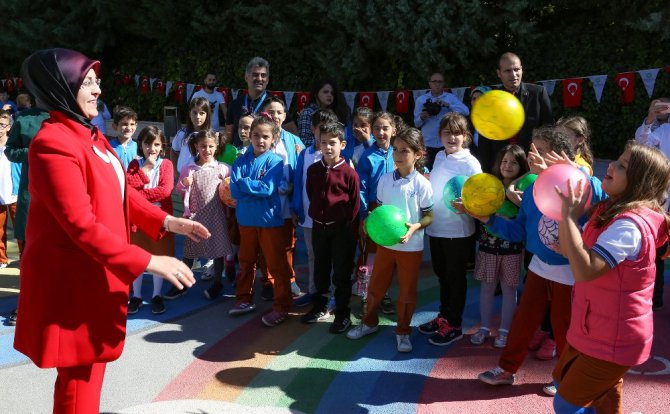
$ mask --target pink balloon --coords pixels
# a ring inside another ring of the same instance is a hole
[[[583,180],[585,184],[584,190],[587,195],[586,207],[590,205],[592,195],[591,186],[587,175],[579,169],[570,165],[564,164],[555,164],[540,173],[534,184],[533,193],[534,200],[538,208],[543,214],[549,218],[557,221],[561,221],[561,215],[562,201],[556,192],[555,188],[557,185],[564,194],[568,193],[567,179],[571,179],[574,188],[576,189],[579,180]]]

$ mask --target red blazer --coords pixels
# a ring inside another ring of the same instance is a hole
[[[146,174],[140,167],[138,160],[134,160],[130,162],[126,176],[128,186],[133,188],[139,192],[145,199],[152,203],[160,203],[160,208],[167,213],[173,215],[173,207],[171,194],[174,187],[174,168],[172,163],[168,158],[163,158],[159,170],[159,181],[157,187],[148,189],[143,187],[150,182],[149,178]],[[137,231],[137,227],[133,222],[131,228],[132,233]]]
[[[151,254],[129,243],[129,221],[137,223],[141,230],[155,238],[162,236],[162,223],[166,214],[126,185],[124,200],[117,176],[111,164],[93,151],[93,146],[103,153],[116,154],[103,135],[96,130],[97,140],[93,142],[91,130],[54,110],[34,139],[29,150],[29,190],[32,197],[26,232],[26,245],[21,260],[20,292],[18,310],[21,316],[16,328],[14,347],[26,355],[39,367],[64,367],[111,361],[119,357],[124,344],[129,284],[148,266]]]

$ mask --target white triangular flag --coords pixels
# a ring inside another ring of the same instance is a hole
[[[597,102],[600,103],[605,83],[606,83],[607,75],[593,75],[586,77],[591,81],[593,85],[596,98]]]
[[[638,72],[643,81],[645,87],[650,98],[652,97],[653,92],[657,75],[660,69],[658,68],[653,68],[655,69],[639,70]]]
[[[388,100],[390,92],[391,91],[377,91],[377,95],[382,111],[385,112],[387,111]]]
[[[186,96],[188,101],[190,102],[191,99],[196,85],[194,84],[188,83],[186,87],[187,96],[186,94]]]
[[[231,89],[231,95],[232,93],[233,100],[237,99],[238,94],[240,90],[238,89]]]
[[[285,99],[287,111],[290,108],[293,97],[295,92],[293,91],[283,91],[283,92]]]
[[[455,88],[451,88],[452,93],[462,102],[463,102],[465,91],[469,88],[465,87],[459,87]]]
[[[168,80],[165,84],[165,94],[166,98],[168,96],[173,84],[173,82]]]
[[[357,92],[343,92],[345,99],[345,101],[351,111],[353,112],[355,99]]]
[[[138,87],[139,87],[140,79],[140,75],[136,74],[135,74],[133,78],[134,78],[135,86]]]
[[[552,96],[554,92],[556,83],[556,82],[555,78],[554,80],[547,80],[539,81],[540,84],[546,89],[549,96]]]
[[[154,86],[155,81],[156,83],[157,78],[150,78],[149,83],[150,89],[153,90]]]
[[[414,100],[415,104],[418,98],[419,97],[427,92],[427,90],[423,89],[419,90],[412,90]]]

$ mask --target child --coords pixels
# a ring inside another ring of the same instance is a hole
[[[378,246],[373,273],[368,290],[368,309],[362,320],[360,325],[348,332],[347,337],[351,339],[357,339],[374,332],[378,329],[378,309],[390,284],[395,269],[399,281],[398,316],[396,331],[397,348],[399,352],[411,352],[412,346],[409,336],[411,332],[410,324],[416,304],[417,283],[423,252],[423,229],[432,223],[433,195],[431,186],[427,179],[416,170],[422,170],[425,153],[421,132],[413,128],[406,128],[393,138],[393,156],[397,169],[391,173],[383,175],[379,181],[376,194],[379,204],[394,205],[404,211],[408,220],[406,224],[408,230],[399,243],[388,247]]]
[[[234,162],[231,175],[231,195],[237,202],[236,215],[240,230],[241,242],[239,256],[241,272],[236,284],[237,303],[228,312],[233,316],[253,311],[256,307],[252,300],[252,291],[255,277],[258,255],[262,252],[267,263],[268,270],[272,275],[274,298],[273,310],[262,317],[262,322],[267,326],[273,327],[285,321],[292,301],[290,288],[291,268],[285,249],[278,249],[276,243],[284,237],[284,222],[281,212],[281,204],[279,190],[284,174],[284,164],[281,157],[272,151],[272,147],[280,138],[280,127],[269,115],[263,113],[252,122],[251,139],[252,148]]]
[[[580,116],[573,116],[559,119],[556,124],[558,129],[567,135],[572,149],[575,156],[575,163],[584,169],[589,175],[593,175],[593,155],[590,149],[590,137],[591,133],[587,120]]]
[[[332,273],[332,279],[335,286],[335,318],[328,331],[335,334],[345,332],[351,324],[349,302],[351,294],[351,276],[355,251],[355,237],[352,225],[359,211],[360,198],[358,176],[340,154],[346,144],[343,126],[338,123],[320,124],[319,132],[313,135],[318,138],[323,158],[310,166],[307,171],[305,189],[309,204],[309,216],[313,221],[313,237],[310,237],[314,254],[314,281],[316,285],[312,309],[300,319],[304,323],[314,323],[328,314],[327,305]],[[312,118],[317,118],[318,110]]]
[[[211,127],[211,110],[209,102],[206,98],[200,97],[192,100],[189,105],[189,116],[187,122],[186,127],[179,130],[172,141],[172,147],[171,160],[176,167],[175,174],[180,174],[182,170],[193,158],[197,154],[192,154],[190,151],[189,141],[193,133],[204,130],[209,130]]]
[[[298,155],[294,181],[295,185],[292,198],[292,208],[296,223],[302,227],[308,258],[308,293],[296,299],[293,303],[297,306],[304,306],[312,302],[312,295],[316,293],[316,286],[314,282],[314,252],[312,248],[312,230],[313,226],[312,219],[308,213],[310,205],[306,186],[307,172],[308,168],[322,159],[322,153],[320,147],[320,126],[338,122],[336,114],[331,109],[319,109],[313,113],[311,122],[312,122],[313,135],[316,139],[312,145]]]
[[[286,118],[286,108],[283,100],[275,96],[270,96],[263,102],[262,110],[270,115],[280,128],[280,137],[271,150],[281,157],[283,161],[283,179],[279,188],[279,192],[281,203],[281,213],[284,220],[283,232],[284,236],[282,240],[284,249],[288,258],[291,268],[291,292],[294,297],[298,297],[301,293],[300,289],[295,281],[294,258],[297,239],[296,234],[296,227],[294,223],[290,205],[294,184],[294,178],[298,155],[305,147],[299,137],[281,128]],[[266,283],[266,296],[270,296],[268,289],[272,284]],[[274,276],[268,271],[268,280]]]
[[[127,170],[130,162],[138,157],[138,145],[132,138],[137,126],[137,114],[130,108],[123,106],[116,106],[113,112],[113,119],[112,128],[117,132],[117,137],[108,141],[117,154],[122,163],[125,171]]]
[[[503,350],[497,367],[480,374],[478,378],[483,382],[493,385],[514,384],[516,373],[521,366],[528,352],[528,347],[548,308],[551,308],[551,322],[559,356],[565,347],[567,330],[570,319],[570,298],[574,280],[567,259],[562,255],[546,246],[541,240],[538,230],[538,226],[543,217],[533,197],[533,183],[524,192],[519,212],[513,220],[507,220],[496,216],[479,218],[491,231],[512,242],[523,242],[527,250],[534,254],[528,268],[524,290],[510,328],[507,345]],[[574,158],[571,147],[566,136],[555,128],[543,127],[534,131],[531,145],[533,149],[528,156],[531,172],[536,173],[538,164],[544,165],[547,154],[565,152],[569,158]],[[598,179],[589,176],[592,190],[592,199],[594,203],[603,199]]]
[[[373,128],[375,142],[367,149],[362,154],[356,169],[359,176],[361,193],[359,219],[360,219],[359,232],[361,243],[358,274],[360,287],[358,292],[361,297],[360,313],[361,317],[367,313],[367,287],[375,259],[376,244],[370,238],[366,236],[363,230],[363,223],[367,216],[377,205],[377,185],[382,175],[394,171],[393,152],[391,141],[398,131],[398,126],[404,127],[404,122],[399,118],[387,112],[380,112],[374,115]],[[394,308],[390,297],[386,295],[381,305],[382,314],[394,314]]]
[[[219,297],[223,289],[222,276],[225,257],[233,251],[228,233],[224,207],[218,196],[218,187],[224,178],[230,176],[230,168],[224,163],[219,163],[214,157],[218,144],[218,138],[215,133],[208,129],[195,132],[189,142],[189,151],[198,155],[192,162],[183,167],[176,187],[177,191],[184,199],[184,215],[202,224],[208,229],[212,236],[208,239],[198,243],[185,238],[184,247],[183,261],[189,268],[193,266],[194,259],[201,257],[213,260],[214,273],[212,282],[204,293],[207,300],[213,300]],[[186,294],[186,289],[178,290],[174,288],[175,292],[165,295],[166,298],[174,298]]]
[[[16,207],[21,170],[21,164],[13,163],[8,159],[5,153],[5,149],[11,125],[12,118],[10,112],[6,110],[0,110],[0,268],[6,268],[9,260],[7,254],[7,215],[8,211],[12,223],[15,223],[16,213]]]
[[[171,194],[174,187],[172,163],[164,158],[167,143],[165,136],[161,130],[154,126],[148,126],[141,130],[138,137],[139,149],[138,158],[130,162],[127,174],[127,181],[129,186],[134,188],[150,202],[160,205],[161,209],[172,216],[173,210]],[[172,233],[167,233],[157,242],[151,239],[133,225],[131,229],[131,242],[155,255],[174,256],[174,239]],[[151,304],[153,314],[162,314],[166,309],[161,294],[163,282],[163,278],[153,274],[153,290]],[[128,314],[136,314],[143,303],[141,290],[143,275],[140,275],[133,283],[133,296],[128,303]]]
[[[375,142],[371,132],[373,120],[373,113],[368,107],[359,107],[355,109],[352,124],[352,131],[353,139],[349,137],[347,146],[343,154],[344,157],[351,160],[355,168],[356,167],[360,158],[364,151],[368,148]]]
[[[480,281],[480,309],[481,325],[479,329],[470,339],[471,343],[480,345],[484,343],[490,332],[492,311],[496,286],[500,282],[503,297],[500,328],[494,342],[494,348],[505,348],[507,341],[507,336],[513,315],[516,308],[516,291],[519,281],[523,249],[523,244],[510,242],[493,235],[483,225],[480,229],[479,244],[474,273],[475,279]],[[493,170],[506,188],[513,181],[528,171],[526,156],[522,148],[517,145],[507,145],[498,154],[494,164]]]
[[[254,114],[246,114],[241,117],[239,121],[238,128],[238,135],[240,138],[242,145],[238,150],[238,157],[245,153],[248,148],[250,144],[250,135],[251,125],[254,119]]]
[[[553,372],[553,377],[558,387],[553,406],[556,413],[622,413],[622,396],[623,376],[630,368],[647,360],[652,346],[654,319],[651,307],[652,291],[654,282],[656,249],[667,241],[669,220],[662,205],[665,199],[670,177],[670,166],[666,157],[659,150],[630,142],[618,160],[610,163],[602,183],[602,189],[610,198],[596,206],[582,232],[577,221],[584,211],[584,183],[569,183],[569,194],[562,194],[562,220],[559,225],[559,235],[563,252],[568,258],[575,280],[572,298],[572,314],[567,335],[567,344]]]
[[[433,270],[438,277],[440,288],[440,311],[434,319],[419,326],[419,332],[430,336],[429,341],[432,345],[444,346],[462,338],[461,326],[467,291],[467,263],[474,248],[475,223],[471,217],[455,213],[447,208],[442,199],[443,189],[448,180],[457,175],[471,176],[482,172],[479,162],[467,148],[471,141],[471,137],[467,119],[459,113],[451,112],[445,115],[440,122],[438,132],[444,150],[437,153],[430,176],[430,180],[435,204],[433,225],[427,229],[429,239]]]

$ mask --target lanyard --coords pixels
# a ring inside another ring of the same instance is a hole
[[[257,113],[259,110],[261,106],[264,101],[268,91],[264,91],[262,95],[260,97],[258,103],[254,109],[253,107],[253,112],[251,113]],[[245,108],[250,109],[249,102],[249,98],[248,94],[246,95],[245,96],[245,102],[244,104]]]

